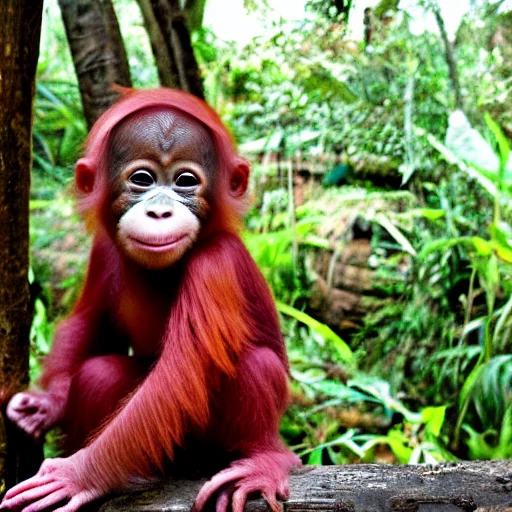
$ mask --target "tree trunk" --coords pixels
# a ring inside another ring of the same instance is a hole
[[[335,6],[337,13],[338,16],[343,14],[344,20],[347,24],[348,22],[350,11],[352,7],[352,0],[334,0],[333,5]]]
[[[458,110],[462,108],[462,99],[457,67],[453,46],[448,37],[445,26],[444,19],[443,19],[438,5],[433,5],[432,10],[436,19],[445,48],[445,58],[448,66],[450,79],[454,91],[455,101],[455,106]]]
[[[206,0],[187,0],[184,7],[184,13],[186,18],[186,22],[188,27],[191,32],[199,30],[202,28],[205,8],[206,4]]]
[[[171,72],[174,78],[175,87],[191,93],[204,100],[203,82],[197,62],[195,58],[190,38],[190,34],[186,24],[184,14],[179,5],[179,0],[150,0],[151,7],[154,17],[158,24],[170,59],[171,67]]]
[[[151,0],[137,0],[143,17],[145,27],[149,37],[158,72],[161,86],[177,88],[179,84],[178,80],[173,71],[172,61],[168,46],[165,40],[152,8],[151,4]]]
[[[28,363],[31,314],[28,274],[29,262],[29,198],[32,139],[32,113],[43,4],[43,0],[1,0],[0,5],[0,128],[0,377],[1,402],[13,393],[19,391],[28,384]],[[18,476],[22,477],[26,465],[19,453],[27,447],[10,439],[6,449],[5,425],[0,425],[0,455],[2,487],[11,485]]]
[[[78,79],[84,113],[89,129],[101,114],[118,99],[119,93],[112,88],[114,84],[131,87],[131,81],[129,68],[125,50],[118,24],[111,0],[59,0],[62,15]]]

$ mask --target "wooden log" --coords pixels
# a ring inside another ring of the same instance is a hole
[[[452,512],[462,511],[491,512],[512,512],[512,460],[467,462],[438,465],[422,465],[398,466],[371,464],[362,464],[338,466],[306,466],[294,472],[290,480],[290,498],[285,504],[285,512],[325,511],[348,512]],[[189,512],[199,489],[205,480],[186,481],[182,480],[173,480],[146,491],[118,497],[107,502],[100,508],[100,512]],[[262,498],[248,500],[245,510],[249,512],[262,512],[270,510]]]

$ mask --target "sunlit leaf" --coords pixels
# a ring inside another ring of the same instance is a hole
[[[441,429],[445,419],[445,415],[447,406],[441,406],[437,407],[427,407],[422,410],[422,417],[427,426],[429,433],[437,437],[440,435]]]
[[[416,251],[411,244],[407,239],[400,231],[390,220],[390,219],[383,214],[377,214],[375,217],[375,221],[379,223],[382,227],[386,229],[393,238],[399,243],[403,250],[414,256],[416,255]]]
[[[488,241],[480,237],[475,236],[471,238],[471,240],[477,252],[480,256],[489,256],[492,252],[492,244]]]
[[[417,210],[419,215],[430,220],[438,220],[444,217],[445,217],[446,213],[445,210],[439,209],[426,208],[422,208]]]
[[[353,363],[353,354],[350,348],[331,328],[315,319],[303,312],[297,309],[278,301],[276,304],[278,311],[297,320],[322,335],[328,342],[333,344],[339,355],[342,360],[349,363]]]
[[[485,113],[484,116],[486,123],[488,127],[495,137],[498,144],[498,150],[500,161],[500,183],[502,181],[509,158],[510,150],[510,145],[508,141],[500,127],[491,117],[488,113]]]
[[[323,449],[321,448],[317,448],[309,455],[307,463],[309,465],[321,465],[322,463],[322,455]]]

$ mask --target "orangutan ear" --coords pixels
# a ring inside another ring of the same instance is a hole
[[[232,196],[236,197],[240,197],[244,195],[247,190],[248,186],[249,176],[250,172],[250,168],[248,162],[241,158],[237,158],[236,165],[231,175],[230,184],[230,192]]]
[[[95,169],[92,165],[91,161],[87,158],[82,158],[78,160],[75,166],[75,179],[78,190],[86,194],[92,192],[94,186],[95,176]]]

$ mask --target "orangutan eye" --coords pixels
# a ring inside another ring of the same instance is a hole
[[[176,179],[175,183],[177,187],[185,189],[197,187],[199,185],[199,181],[195,175],[190,172],[184,172],[179,175]]]
[[[134,172],[129,178],[129,182],[134,185],[145,188],[150,187],[155,184],[155,179],[152,173],[144,169],[141,169]]]

